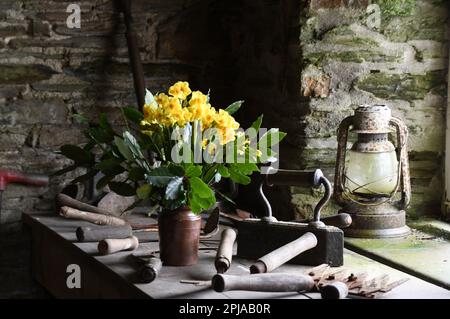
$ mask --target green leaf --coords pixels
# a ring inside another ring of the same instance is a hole
[[[251,128],[252,128],[256,130],[257,133],[260,128],[262,123],[263,118],[263,114],[262,114],[252,123]]]
[[[214,197],[214,193],[210,187],[198,177],[193,177],[189,178],[189,181],[191,188],[192,193],[201,198],[205,198],[206,199],[212,197],[210,196]]]
[[[97,189],[99,190],[104,188],[115,176],[113,175],[105,175],[97,181],[96,188]]]
[[[89,138],[94,140],[99,143],[108,143],[112,141],[114,137],[114,135],[112,131],[106,130],[98,126],[94,126],[96,127],[91,127],[86,130],[87,134]]]
[[[230,176],[230,174],[228,168],[223,165],[221,165],[218,167],[218,171],[221,176],[225,178],[231,177]]]
[[[96,168],[102,171],[107,170],[114,168],[118,166],[122,163],[122,160],[121,160],[117,158],[109,158],[104,160],[103,160],[95,165],[95,169]]]
[[[144,159],[144,157],[139,144],[136,139],[130,132],[126,131],[123,134],[123,138],[125,145],[129,146],[128,147],[131,151],[134,156],[134,158],[140,159]]]
[[[248,185],[251,181],[250,177],[247,176],[243,174],[237,169],[233,166],[230,166],[229,171],[231,180],[239,184],[246,185]]]
[[[145,170],[144,170],[140,167],[133,167],[129,170],[128,175],[128,177],[135,182],[144,180],[145,178]]]
[[[167,167],[160,167],[153,170],[148,174],[147,173],[146,177],[149,183],[158,187],[163,187],[167,185],[171,180],[175,176],[171,173]]]
[[[73,145],[63,145],[60,149],[61,153],[68,158],[72,160],[78,165],[87,165],[92,164],[94,160],[94,155],[89,152],[77,146]]]
[[[231,115],[238,111],[243,103],[245,102],[243,101],[236,101],[228,106],[225,110],[226,111]]]
[[[137,110],[137,109],[129,107],[124,107],[123,106],[122,111],[124,115],[129,121],[139,125],[141,121],[142,121],[144,117],[142,113]]]
[[[102,128],[108,134],[113,133],[113,130],[107,119],[106,114],[102,113],[100,115],[99,124],[100,128]]]
[[[145,184],[141,186],[135,191],[138,197],[138,198],[144,200],[150,197],[151,189],[152,191],[152,186],[149,184]]]
[[[124,172],[125,172],[125,168],[124,168],[121,166],[115,166],[115,167],[108,169],[103,170],[102,172],[104,175],[111,176],[115,176],[120,174]]]
[[[136,191],[135,190],[131,185],[124,182],[111,182],[109,183],[108,184],[109,188],[116,193],[122,196],[131,196],[135,195]]]
[[[132,160],[133,159],[133,155],[131,151],[126,144],[125,144],[123,139],[119,137],[115,136],[114,138],[114,142],[118,149],[120,153],[124,158],[128,160]]]
[[[173,163],[169,163],[168,167],[169,171],[175,175],[176,176],[184,176],[185,172],[182,166]]]
[[[181,177],[174,177],[168,184],[166,188],[165,194],[165,198],[168,200],[172,200],[177,199],[182,185],[183,183],[183,178]]]
[[[249,175],[255,171],[259,171],[259,170],[258,166],[254,163],[233,163],[235,164],[230,164],[232,165],[234,170],[238,170],[239,171],[243,174],[245,175]]]
[[[202,170],[201,166],[197,165],[189,164],[185,170],[185,173],[187,177],[198,177],[201,175],[202,171]]]
[[[260,141],[265,141],[267,147],[270,147],[279,143],[287,134],[283,132],[278,131],[278,129],[272,128],[263,135],[260,139],[258,143],[258,145],[262,142]]]

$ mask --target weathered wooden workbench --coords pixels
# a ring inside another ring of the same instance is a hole
[[[54,214],[23,214],[23,221],[32,231],[32,266],[34,278],[54,296],[58,298],[205,298],[209,299],[220,298],[295,298],[299,299],[312,298],[320,298],[319,293],[272,293],[233,291],[221,293],[214,292],[207,282],[215,274],[214,261],[217,238],[202,242],[199,257],[199,261],[197,265],[186,267],[163,267],[159,277],[153,282],[149,284],[139,284],[136,275],[136,270],[127,257],[132,252],[122,252],[106,256],[97,255],[97,243],[80,243],[76,242],[75,229],[81,225],[87,225],[88,223],[72,220],[67,220]],[[383,298],[450,298],[450,291],[411,276],[352,252],[345,250],[345,267],[355,271],[368,271],[374,274],[388,273],[393,280],[407,277],[411,279],[383,296]],[[68,288],[66,281],[71,272],[67,272],[67,267],[72,264],[79,265],[81,274],[81,288]],[[248,275],[248,267],[252,261],[234,258],[232,268],[226,273]],[[280,272],[303,273],[308,267],[293,265],[285,265],[276,271]],[[154,242],[140,244],[139,250],[158,251],[157,233],[154,233]],[[201,285],[181,283],[182,279],[202,282]]]

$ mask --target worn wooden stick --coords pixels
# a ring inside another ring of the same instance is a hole
[[[106,210],[77,200],[65,194],[60,193],[56,197],[57,202],[61,207],[64,206],[72,207],[81,211],[89,212],[106,215],[112,215],[111,213]]]
[[[299,238],[279,248],[260,258],[257,262],[250,266],[250,271],[252,274],[257,273],[261,273],[270,272],[277,268],[296,256],[305,251],[315,247],[317,244],[317,239],[315,235],[311,232],[307,232]]]
[[[138,240],[135,236],[131,236],[131,237],[123,239],[106,239],[99,242],[98,247],[98,251],[103,255],[113,254],[114,253],[119,251],[128,250],[133,250],[137,248],[139,244]]]
[[[153,281],[158,275],[162,267],[162,263],[160,259],[156,257],[152,257],[147,260],[149,261],[144,262],[139,271],[139,273],[141,280],[145,283],[149,283]]]
[[[221,235],[221,239],[217,253],[215,261],[215,266],[218,273],[223,273],[227,271],[231,265],[233,249],[233,247],[236,237],[236,233],[232,228],[228,228],[223,231]]]
[[[297,274],[272,273],[274,274],[261,274],[238,276],[234,275],[216,274],[212,280],[212,285],[215,291],[220,292],[232,290],[261,291],[270,292],[290,292],[309,291],[313,289],[314,285],[314,281],[310,276]]]
[[[127,238],[133,235],[131,225],[124,225],[122,226],[81,226],[76,229],[76,234],[78,241],[83,242],[97,242],[101,240],[110,238],[114,239],[118,239]]]
[[[125,220],[112,216],[105,215],[89,212],[78,210],[74,208],[64,206],[60,208],[60,215],[66,218],[73,219],[78,219],[90,222],[99,225],[120,226],[129,224]]]
[[[321,287],[320,286],[320,291],[322,299],[345,299],[348,295],[349,291],[348,287],[346,283],[340,281],[336,281],[325,285]]]

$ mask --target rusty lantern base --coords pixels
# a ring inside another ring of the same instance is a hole
[[[349,237],[364,238],[385,238],[402,237],[407,236],[410,232],[410,228],[406,224],[405,211],[397,208],[389,203],[385,203],[375,206],[369,206],[352,203],[341,209],[338,213],[346,213],[350,214],[352,218],[352,222],[351,226],[345,229],[344,232],[345,236]]]

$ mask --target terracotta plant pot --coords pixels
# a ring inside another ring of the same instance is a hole
[[[198,252],[201,223],[201,217],[196,215],[187,207],[183,207],[173,211],[165,211],[160,214],[158,219],[159,235],[160,257],[164,265],[171,266],[186,266],[196,264],[198,259]]]

